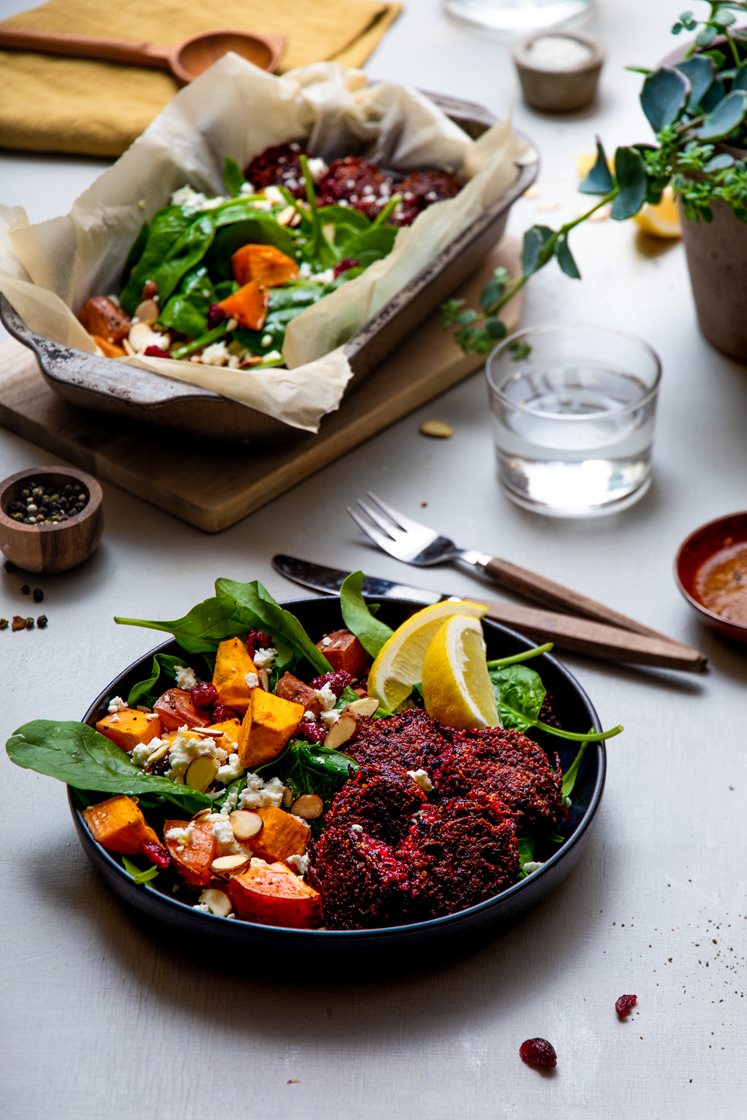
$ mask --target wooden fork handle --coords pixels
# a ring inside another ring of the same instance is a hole
[[[491,558],[482,567],[486,574],[500,586],[530,600],[566,613],[584,617],[614,627],[669,642],[666,636],[582,594],[533,572],[499,558]]]
[[[168,51],[148,44],[102,38],[37,31],[20,27],[2,26],[0,30],[0,49],[5,48],[63,55],[68,57],[89,58],[164,68],[169,66]]]
[[[636,633],[586,619],[535,608],[469,597],[474,601],[488,606],[487,617],[516,629],[534,641],[551,641],[559,648],[604,660],[701,673],[707,666],[707,659],[700,651],[670,639]]]

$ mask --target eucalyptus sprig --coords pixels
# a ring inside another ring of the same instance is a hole
[[[657,205],[669,186],[679,198],[687,220],[713,221],[713,203],[727,204],[740,221],[747,222],[747,28],[736,23],[740,15],[747,19],[747,0],[707,0],[709,12],[700,20],[689,10],[682,13],[671,28],[674,35],[696,32],[692,43],[680,60],[652,71],[631,67],[644,76],[639,99],[657,142],[618,147],[611,161],[598,139],[595,163],[579,188],[582,193],[598,196],[597,203],[556,230],[537,224],[524,233],[520,275],[511,279],[505,269],[497,269],[481,293],[479,310],[468,306],[463,299],[451,299],[441,306],[441,321],[463,351],[486,355],[507,333],[500,313],[531,277],[555,259],[564,275],[577,280],[581,274],[568,243],[571,231],[608,205],[612,219],[623,222],[638,213],[645,204]]]

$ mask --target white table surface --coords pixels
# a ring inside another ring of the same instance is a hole
[[[91,870],[75,838],[62,786],[2,761],[4,798],[2,927],[4,952],[2,1114],[10,1120],[182,1120],[229,1113],[282,1119],[570,1117],[734,1118],[744,1115],[745,1021],[745,653],[709,635],[691,615],[672,582],[672,560],[678,544],[697,524],[745,506],[747,369],[718,355],[699,337],[680,245],[642,244],[633,225],[606,222],[578,231],[574,244],[585,279],[573,283],[549,268],[529,287],[524,322],[577,318],[624,327],[647,338],[661,354],[663,369],[653,488],[637,506],[619,515],[585,522],[548,520],[516,509],[496,489],[482,378],[475,376],[223,534],[209,537],[106,484],[106,535],[95,559],[80,570],[44,580],[47,632],[0,634],[0,719],[5,733],[31,718],[79,718],[92,698],[128,662],[155,644],[155,634],[113,625],[113,614],[169,618],[210,594],[214,577],[259,578],[281,599],[296,593],[268,562],[276,550],[405,579],[403,567],[367,548],[343,510],[368,487],[415,513],[427,501],[427,517],[458,540],[540,570],[707,652],[712,668],[702,679],[609,666],[567,656],[607,725],[621,721],[626,733],[610,744],[608,784],[587,855],[566,885],[518,925],[470,957],[451,949],[437,970],[373,983],[362,973],[328,977],[296,956],[282,984],[261,958],[189,960],[169,934],[159,941],[143,932]],[[600,131],[610,146],[648,137],[637,102],[638,77],[624,71],[625,64],[652,64],[670,47],[668,28],[680,7],[669,0],[601,0],[588,27],[610,51],[596,110],[557,118],[532,113],[518,100],[514,119],[543,152],[538,196],[516,205],[510,227],[518,233],[535,220],[555,224],[580,210],[575,159]],[[412,0],[367,66],[371,74],[471,98],[505,114],[515,87],[506,43],[462,28],[443,17],[438,0]],[[33,221],[61,213],[103,167],[98,161],[2,153],[0,199],[26,206]],[[0,435],[0,476],[50,460],[47,453],[4,431]],[[546,1078],[521,1063],[517,1046],[535,1034],[551,1039],[560,1055],[556,1075]],[[422,584],[468,594],[486,591],[477,577],[433,568],[417,575]],[[0,572],[0,614],[26,613],[19,578]],[[450,441],[428,441],[417,430],[425,417],[447,418],[456,430]],[[617,1022],[613,1003],[622,992],[637,992],[640,1007],[627,1023]],[[9,15],[25,6],[4,0],[0,14]]]

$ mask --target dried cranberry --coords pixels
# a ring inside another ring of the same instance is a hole
[[[244,171],[245,177],[258,191],[272,185],[282,185],[297,198],[305,198],[305,188],[300,159],[301,155],[307,154],[299,145],[286,143],[269,147],[253,158]]]
[[[237,711],[223,704],[216,704],[213,709],[212,714],[212,723],[219,723],[231,720],[236,719],[240,721],[242,717]]]
[[[213,684],[209,682],[201,682],[191,689],[191,696],[193,704],[198,708],[207,708],[217,703],[218,699],[218,694],[217,690]]]
[[[303,719],[293,737],[305,739],[310,742],[315,743],[323,742],[327,735],[328,729],[324,724]]]
[[[616,999],[615,1008],[618,1017],[622,1019],[626,1018],[637,1004],[637,995],[633,994],[625,994]]]
[[[149,356],[169,359],[173,356],[158,346],[154,345],[148,345],[143,352],[145,356]]]
[[[533,1038],[523,1042],[519,1049],[520,1056],[525,1063],[535,1067],[547,1069],[554,1069],[557,1064],[557,1057],[555,1049],[547,1040],[540,1038]]]
[[[141,291],[141,301],[151,300],[154,299],[158,292],[158,289],[156,283],[150,279],[145,281]]]
[[[350,685],[352,678],[351,674],[342,669],[335,672],[330,672],[321,675],[313,679],[310,683],[310,687],[316,690],[322,689],[328,683],[331,690],[338,698],[346,687]]]
[[[151,840],[145,840],[142,846],[143,855],[147,857],[150,861],[160,868],[165,869],[169,867],[171,860],[169,853],[162,846],[156,842]]]
[[[272,644],[272,640],[269,635],[255,629],[251,629],[246,636],[246,645],[249,656],[253,658],[257,649],[269,648]]]
[[[212,329],[220,323],[226,318],[226,315],[219,303],[215,302],[210,304],[207,314],[207,326]]]
[[[353,258],[342,258],[334,267],[333,272],[334,280],[349,270],[360,267],[360,262]]]

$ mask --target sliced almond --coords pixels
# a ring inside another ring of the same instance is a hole
[[[213,807],[205,807],[192,816],[192,821],[199,821],[208,816],[213,812]]]
[[[146,761],[146,767],[156,762],[165,756],[169,752],[171,744],[168,742],[164,742],[149,755]]]
[[[429,419],[420,424],[420,430],[421,433],[432,438],[438,438],[442,439],[451,438],[454,434],[454,430],[451,425],[443,421],[436,419]]]
[[[283,790],[282,801],[283,806],[287,808],[292,804],[293,799],[293,795],[291,791],[286,785]]]
[[[152,299],[146,299],[141,302],[136,309],[134,317],[140,321],[149,325],[155,322],[158,317],[159,311],[158,304]]]
[[[128,340],[135,352],[142,352],[151,344],[153,332],[151,325],[144,322],[135,322],[129,332]]]
[[[334,750],[349,740],[354,733],[357,725],[356,719],[354,715],[343,712],[339,719],[332,725],[324,741],[324,746]]]
[[[236,810],[229,814],[229,819],[235,839],[239,841],[247,841],[258,835],[264,826],[264,822],[262,818],[258,813],[247,810]]]
[[[213,860],[211,864],[211,870],[216,876],[225,877],[238,872],[244,868],[249,864],[251,857],[250,853],[244,854],[236,854],[220,856]]]
[[[279,225],[288,226],[296,226],[301,220],[301,216],[298,212],[295,207],[289,205],[277,214],[276,219]]]
[[[265,691],[269,691],[269,677],[268,673],[266,669],[262,668],[258,670],[259,687]]]
[[[305,820],[317,819],[323,813],[323,802],[321,797],[315,794],[302,794],[292,803],[290,811],[295,815]]]
[[[347,705],[346,711],[351,712],[357,716],[361,716],[366,717],[371,716],[377,711],[379,704],[378,700],[374,697],[363,697]]]
[[[198,756],[189,764],[184,777],[184,784],[193,789],[204,792],[214,780],[219,768],[218,760],[211,756]]]
[[[227,917],[232,911],[232,905],[228,896],[222,891],[213,888],[204,890],[199,897],[199,903],[207,906],[211,913],[223,917]]]

